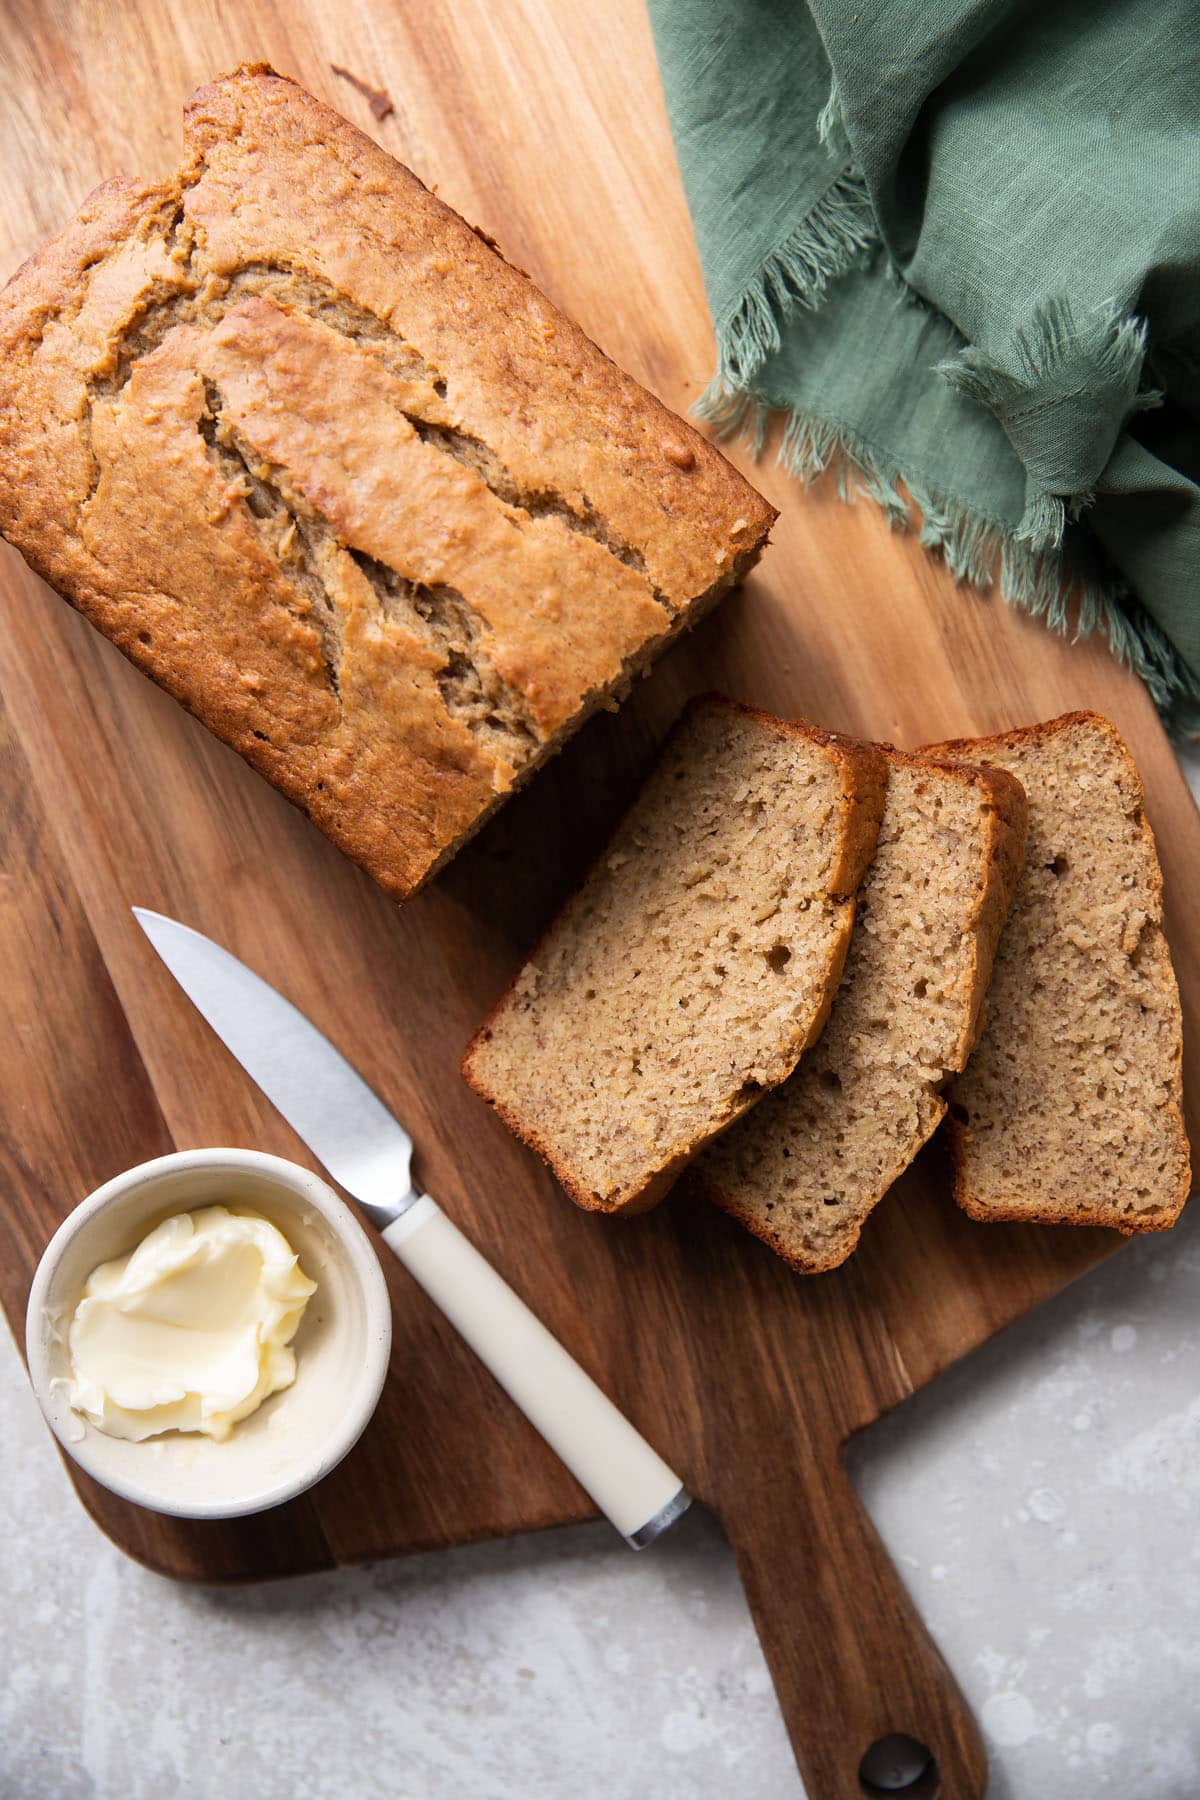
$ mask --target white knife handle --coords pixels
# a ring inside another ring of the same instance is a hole
[[[646,1546],[687,1509],[690,1499],[680,1480],[430,1197],[424,1195],[382,1233],[383,1239],[430,1296],[625,1539],[637,1550]]]

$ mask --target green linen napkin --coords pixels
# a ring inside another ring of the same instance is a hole
[[[901,480],[922,514],[921,537],[959,577],[989,586],[1061,629],[1102,630],[1179,730],[1200,732],[1200,5],[1191,0],[743,0],[647,0],[671,123],[719,346],[717,374],[698,410],[724,433],[748,428],[760,448],[766,413],[786,414],[781,458],[805,479],[833,463],[905,525]]]

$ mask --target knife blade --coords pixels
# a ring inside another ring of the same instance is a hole
[[[328,1171],[382,1229],[418,1198],[411,1181],[412,1139],[353,1067],[297,1008],[222,947],[188,926],[157,913],[135,907],[133,914],[162,961],[216,1035]]]
[[[337,1182],[358,1202],[387,1245],[422,1286],[633,1548],[644,1548],[684,1514],[691,1499],[679,1478],[433,1200],[415,1187],[411,1175],[412,1142],[406,1131],[347,1060],[294,1005],[217,943],[177,921],[136,906],[133,915],[164,964],[221,1041]]]

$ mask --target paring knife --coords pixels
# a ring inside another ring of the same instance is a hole
[[[434,1301],[629,1544],[643,1549],[687,1511],[691,1498],[676,1475],[428,1195],[420,1194],[411,1179],[412,1140],[349,1063],[293,1005],[221,947],[194,930],[156,912],[134,907],[134,915],[167,968],[220,1039],[341,1187],[353,1196],[389,1247]]]

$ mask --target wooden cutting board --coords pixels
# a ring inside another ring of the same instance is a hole
[[[597,719],[427,892],[402,911],[4,552],[0,562],[0,805],[5,822],[0,927],[3,1110],[0,1294],[18,1338],[32,1269],[54,1226],[83,1194],[125,1166],[181,1146],[240,1144],[310,1159],[184,1001],[131,922],[131,903],[159,908],[215,936],[288,993],[354,1060],[415,1135],[422,1179],[721,1518],[732,1544],[812,1800],[859,1797],[859,1756],[882,1733],[905,1730],[933,1748],[946,1800],[982,1795],[984,1758],[975,1726],[843,1472],[844,1441],[989,1335],[1118,1247],[1104,1232],[972,1225],[951,1206],[936,1144],[868,1225],[860,1255],[833,1276],[798,1279],[729,1221],[678,1196],[650,1217],[612,1222],[577,1213],[456,1076],[457,1052],[598,844],[687,694],[713,686],[772,708],[903,745],[997,729],[1089,705],[1110,714],[1136,749],[1162,851],[1188,1031],[1200,1010],[1200,950],[1180,911],[1200,875],[1200,822],[1143,690],[1094,645],[1069,646],[992,600],[964,591],[867,503],[843,508],[825,487],[806,495],[764,463],[757,479],[785,513],[759,575],[660,666],[618,716]],[[0,85],[0,265],[6,275],[105,176],[164,173],[176,160],[180,105],[191,88],[244,58],[266,58],[338,106],[491,233],[621,364],[683,411],[712,367],[711,333],[640,0],[450,0],[356,5],[6,0]],[[587,1517],[587,1500],[398,1268],[389,1266],[396,1311],[392,1377],[376,1420],[352,1456],[313,1494],[268,1516],[218,1526],[166,1520],[123,1504],[76,1476],[85,1506],[123,1549],[166,1574],[219,1581],[309,1570]],[[394,111],[379,121],[333,63],[388,91]]]

